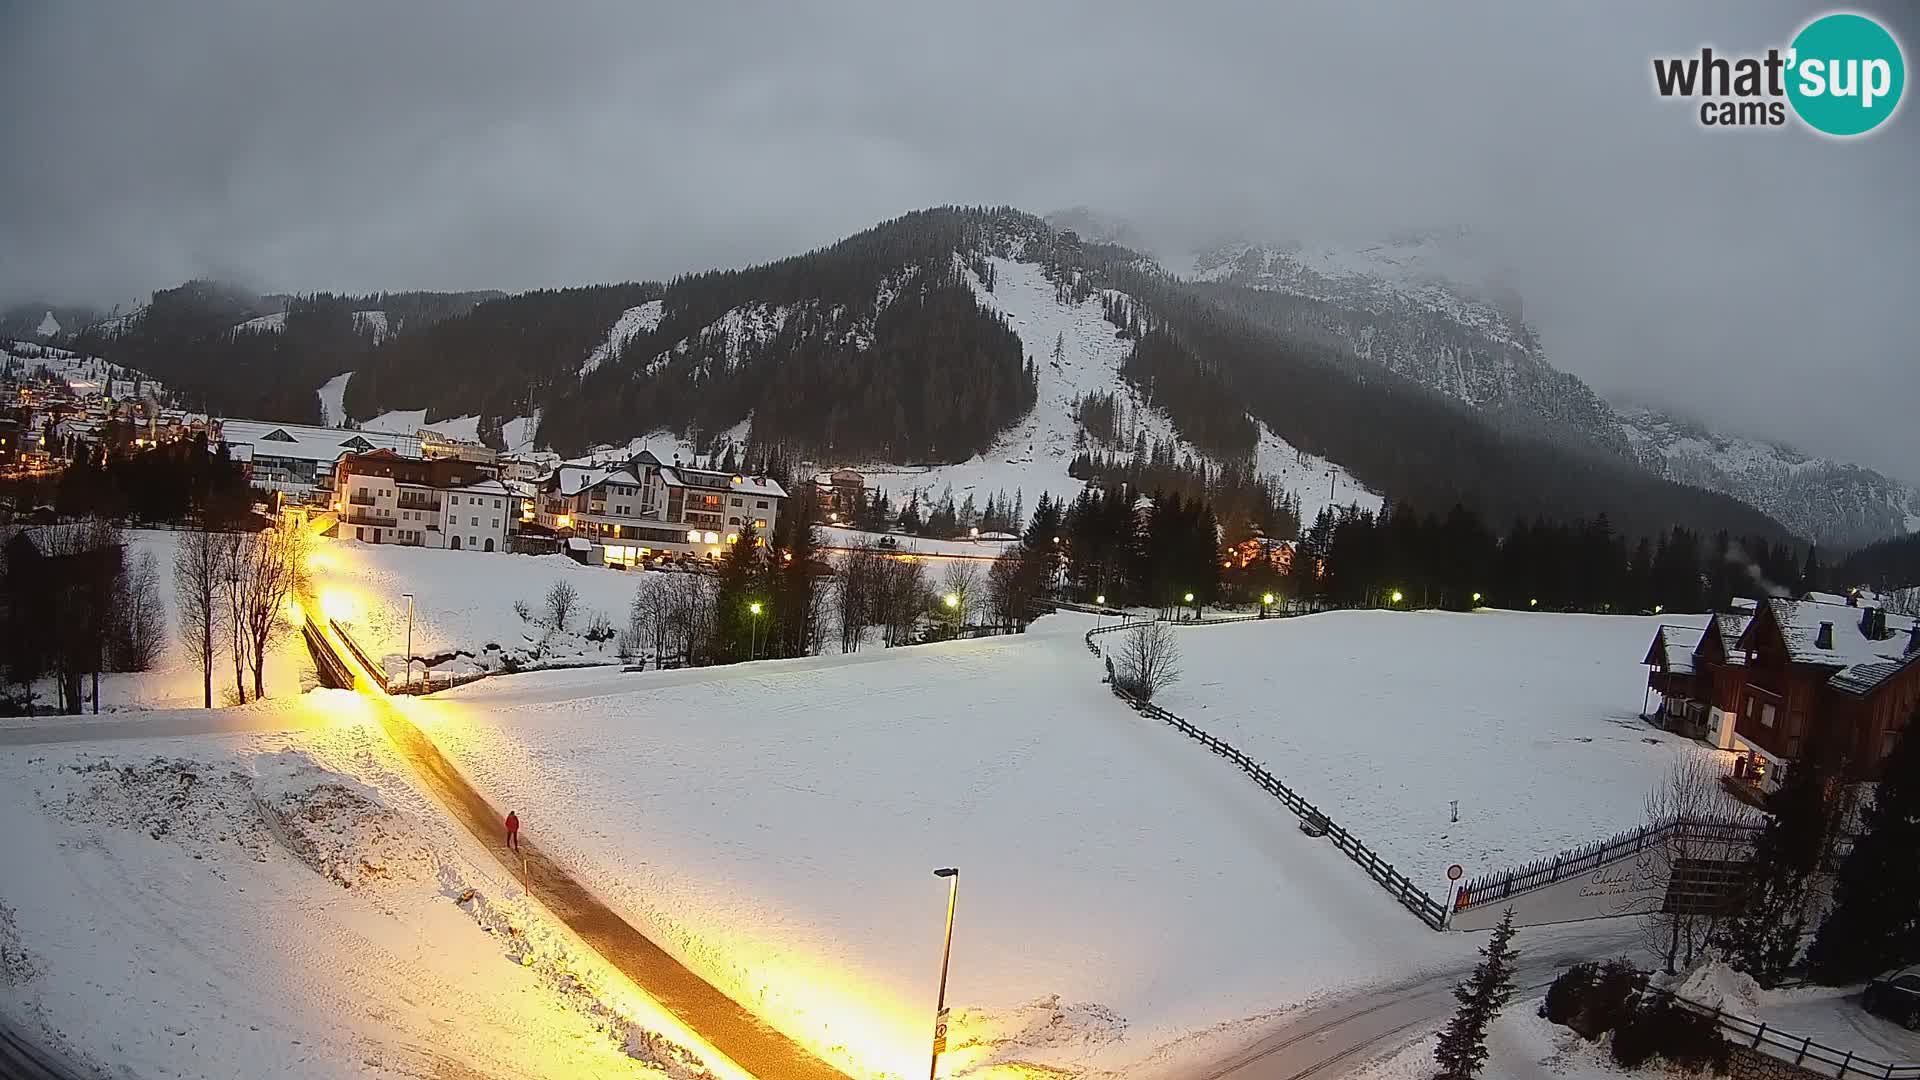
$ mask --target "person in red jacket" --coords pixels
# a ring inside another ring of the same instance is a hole
[[[510,850],[519,851],[517,838],[520,824],[516,811],[510,811],[505,820],[505,826],[507,841]]]

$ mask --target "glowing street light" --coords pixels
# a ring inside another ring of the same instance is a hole
[[[1658,615],[1662,613],[1664,609],[1663,605],[1659,604],[1656,604],[1653,609],[1654,614]]]
[[[1482,594],[1476,591],[1472,595],[1472,601],[1476,606],[1482,601]]]
[[[960,599],[956,593],[947,593],[944,598],[944,602],[949,609],[957,609],[959,605]]]
[[[1095,599],[1096,604],[1102,605],[1106,605],[1106,598],[1104,594],[1098,594]]]
[[[1271,592],[1265,592],[1261,598],[1261,607],[1260,618],[1266,618],[1269,610],[1275,600],[1275,595]]]
[[[1391,592],[1391,603],[1398,605],[1403,599],[1403,594],[1400,590],[1396,589]]]
[[[1531,598],[1529,601],[1529,607],[1537,607],[1538,603],[1537,598]]]
[[[936,1009],[936,1017],[929,1074],[929,1080],[933,1080],[937,1074],[938,1060],[946,1048],[947,1036],[947,1010],[944,1001],[949,972],[954,916],[957,899],[957,881],[959,873],[958,868],[948,867],[934,870],[934,876],[947,879],[949,886],[949,894],[940,981]]]
[[[1190,604],[1194,601],[1194,595],[1191,591],[1184,594],[1183,601]]]
[[[750,627],[750,660],[757,659],[757,631],[759,619],[763,611],[763,604],[757,600],[750,603],[748,609],[751,616]]]

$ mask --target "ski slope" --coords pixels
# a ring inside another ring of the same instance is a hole
[[[343,427],[347,420],[344,405],[344,396],[347,386],[354,375],[354,371],[346,371],[330,379],[317,390],[321,411],[321,425],[329,427]]]
[[[1701,744],[1651,727],[1638,718],[1646,696],[1646,669],[1639,665],[1659,623],[1704,626],[1705,616],[1630,617],[1481,610],[1474,613],[1359,611],[1177,630],[1182,680],[1157,695],[1155,702],[1239,747],[1436,896],[1445,896],[1447,866],[1460,862],[1469,876],[1508,867],[1644,824],[1646,794],[1682,756],[1712,753]]]
[[[899,504],[915,492],[925,500],[937,499],[950,485],[957,501],[972,492],[981,503],[989,493],[1020,491],[1030,508],[1042,492],[1070,501],[1084,486],[1066,472],[1079,448],[1074,402],[1087,395],[1110,393],[1128,405],[1148,443],[1166,440],[1199,458],[1206,456],[1183,441],[1166,415],[1145,405],[1136,389],[1119,374],[1132,343],[1115,336],[1115,327],[1103,317],[1102,298],[1121,294],[1109,292],[1076,304],[1060,301],[1039,265],[996,257],[991,260],[996,284],[990,292],[977,277],[970,278],[981,305],[1004,316],[1039,369],[1036,406],[987,452],[957,465],[912,468],[878,462],[855,466]],[[1276,477],[1288,491],[1300,494],[1303,520],[1309,522],[1328,501],[1330,472],[1336,504],[1378,508],[1381,500],[1338,467],[1320,458],[1301,454],[1262,424],[1256,455],[1258,471]]]
[[[1462,959],[1472,940],[1431,933],[1328,845],[1307,837],[1268,795],[1116,702],[1080,639],[1091,618],[1056,614],[1020,636],[740,666],[660,672],[551,672],[480,682],[406,707],[490,800],[517,807],[527,833],[648,935],[786,1033],[862,1078],[923,1074],[946,891],[929,871],[945,864],[962,868],[949,999],[953,1009],[949,1075],[1049,1075],[1181,1060],[1194,1036],[1224,1022],[1261,1018],[1320,994]],[[1028,1063],[1036,1073],[988,1073],[990,1064]]]

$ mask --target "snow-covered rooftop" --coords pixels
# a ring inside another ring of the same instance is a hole
[[[221,438],[229,447],[250,446],[252,458],[273,457],[331,463],[344,453],[384,449],[409,457],[419,457],[420,443],[416,436],[228,418],[219,418]]]
[[[1787,646],[1790,662],[1840,668],[1829,681],[1836,688],[1858,693],[1871,689],[1914,658],[1909,652],[1916,620],[1886,613],[1883,609],[1810,599],[1771,598],[1766,602]],[[1865,625],[1870,612],[1885,620],[1885,637],[1868,637]],[[1821,645],[1822,627],[1831,625],[1830,643]]]
[[[1704,629],[1664,624],[1657,629],[1655,647],[1663,660],[1665,670],[1674,674],[1692,674],[1694,670],[1694,654],[1705,633]],[[1656,654],[1650,651],[1650,658]]]

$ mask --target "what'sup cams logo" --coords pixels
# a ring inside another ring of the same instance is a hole
[[[1697,55],[1653,58],[1654,87],[1661,98],[1697,100],[1698,123],[1709,128],[1779,127],[1788,123],[1789,114],[1824,135],[1843,138],[1864,135],[1883,125],[1897,111],[1904,87],[1904,60],[1898,40],[1874,19],[1844,11],[1821,16],[1801,28],[1786,48],[1769,48],[1764,55],[1724,56],[1705,46]]]

